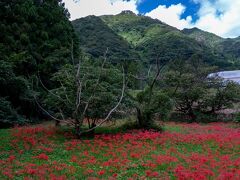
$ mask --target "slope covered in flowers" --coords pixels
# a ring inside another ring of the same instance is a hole
[[[92,139],[77,140],[72,137],[71,133],[64,133],[52,127],[24,127],[0,131],[0,179],[183,179],[217,179],[221,180],[230,179],[240,179],[240,128],[235,125],[218,123],[205,125],[195,124],[175,124],[171,123],[166,125],[166,131],[162,133],[138,130],[115,134],[105,134],[97,135]]]

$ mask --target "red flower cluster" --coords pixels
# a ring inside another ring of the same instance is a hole
[[[42,160],[48,160],[48,156],[46,154],[42,153],[42,154],[37,155],[39,156],[32,157],[34,158]]]
[[[69,140],[69,133],[63,142],[62,138],[64,134],[58,133],[55,128],[37,127],[28,127],[16,128],[12,130],[13,140],[8,145],[12,148],[5,149],[0,146],[0,154],[2,158],[0,161],[0,179],[13,179],[17,177],[21,179],[50,179],[54,180],[63,179],[155,179],[203,180],[205,179],[234,180],[240,179],[240,129],[236,128],[234,124],[215,123],[206,125],[192,124],[178,124],[170,123],[166,126],[171,127],[166,132],[162,133],[151,131],[145,131],[137,130],[125,133],[121,133],[109,135],[96,135],[94,139],[88,140]]]

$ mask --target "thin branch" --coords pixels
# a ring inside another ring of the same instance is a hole
[[[64,122],[65,118],[61,109],[60,107],[59,110],[59,111],[62,118],[62,122],[63,120]]]
[[[64,100],[59,96],[51,91],[45,86],[40,77],[39,72],[38,73],[38,77],[39,81],[43,88],[51,94],[56,97],[60,100],[64,102]]]
[[[70,100],[68,96],[66,91],[66,87],[64,87],[62,81],[61,80],[59,81],[64,92],[66,98],[69,104],[72,105],[73,104]]]
[[[49,116],[53,119],[57,121],[61,121],[61,120],[57,118],[52,115],[46,110],[41,106],[37,100],[36,96],[33,96],[37,105],[38,105],[41,110],[42,110]]]
[[[62,122],[69,123],[70,121],[63,119],[59,119],[52,115],[45,109],[40,105],[35,96],[34,97],[36,103],[42,111],[43,111],[51,118],[59,122]],[[63,118],[63,115],[60,111],[60,113],[62,116]],[[71,124],[74,125],[73,121]]]
[[[81,60],[79,59],[78,67],[76,75],[76,79],[79,80],[80,72],[81,64]]]
[[[90,96],[84,108],[84,110],[82,114],[82,117],[85,117],[86,112],[89,106],[89,104],[92,99],[95,95],[94,92],[95,94],[96,89],[98,86],[100,82],[100,77],[101,79],[102,72],[104,68],[105,62],[106,64],[107,58],[108,48],[107,48],[105,53],[104,54],[104,60],[101,66],[101,69],[99,73],[97,81],[94,87],[92,95]]]
[[[82,94],[81,96],[82,92],[82,82],[80,82],[80,83],[77,90],[77,94],[76,105],[77,103],[76,109],[76,113],[77,113],[81,104],[81,98]]]
[[[79,60],[78,67],[76,75],[77,91],[77,95],[76,93],[77,97],[76,100],[75,104],[76,102],[76,108],[75,113],[76,115],[78,111],[81,103],[82,86],[82,82],[85,76],[84,74],[82,81],[80,79],[80,72],[81,64],[81,60]]]
[[[70,76],[68,72],[65,70],[64,72],[66,75],[66,77],[68,80],[69,81],[73,80],[68,76]]]
[[[86,133],[91,131],[95,129],[103,124],[107,121],[108,121],[108,120],[111,115],[118,107],[121,103],[124,96],[126,82],[125,84],[125,74],[123,66],[122,65],[123,75],[123,84],[121,94],[121,96],[117,104],[112,108],[104,119],[104,120],[94,127],[85,131],[81,132],[80,135],[83,133]]]
[[[149,66],[147,77],[149,78],[152,66],[151,64],[150,67]]]
[[[73,46],[73,38],[71,41],[71,57],[73,68],[75,66],[74,59]]]
[[[147,80],[149,78],[147,77],[139,77],[131,74],[129,75],[138,80]]]
[[[161,71],[165,65],[164,63],[162,66],[160,66],[159,61],[159,59],[156,60],[157,66],[157,72],[154,79],[153,80],[151,86],[150,84],[150,89],[154,89],[153,88],[159,76]]]
[[[143,80],[144,81],[148,80],[148,79],[150,75],[152,66],[150,64],[149,70],[148,68],[147,76],[143,77],[140,77],[130,74],[130,76],[138,80]]]
[[[77,92],[76,96],[77,96],[75,104],[76,104],[77,110],[80,105],[81,103],[81,98],[82,86],[82,82],[79,80],[77,80]]]

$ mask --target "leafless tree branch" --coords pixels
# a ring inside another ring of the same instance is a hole
[[[156,82],[160,75],[161,70],[165,67],[165,64],[161,65],[160,64],[158,57],[156,60],[157,67],[157,71],[155,76],[150,86],[150,89],[154,89],[153,88]]]
[[[40,77],[39,72],[38,73],[38,77],[39,81],[43,88],[51,94],[56,97],[60,100],[64,102],[64,100],[59,96],[51,91],[45,86]]]
[[[71,57],[73,68],[75,66],[74,59],[73,46],[74,46],[73,43],[74,45],[73,40],[72,38],[71,43]]]
[[[105,53],[104,54],[104,58],[103,62],[101,66],[101,69],[99,73],[97,81],[94,87],[92,95],[90,96],[84,108],[84,110],[82,114],[82,117],[85,117],[86,112],[89,106],[89,104],[94,96],[95,96],[95,91],[98,86],[99,86],[100,80],[102,73],[102,72],[104,68],[105,62],[106,64],[107,58],[108,48],[107,48]]]
[[[104,120],[99,123],[99,124],[92,128],[87,130],[80,133],[80,135],[84,133],[86,133],[92,131],[103,124],[107,121],[108,121],[108,120],[111,115],[118,107],[121,103],[124,96],[125,88],[126,85],[125,80],[125,74],[123,66],[122,65],[123,75],[123,79],[121,95],[119,100],[115,106],[109,111],[107,115],[104,119]]]

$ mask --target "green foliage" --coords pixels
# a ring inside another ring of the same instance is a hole
[[[218,61],[215,61],[215,65],[219,66],[220,68],[229,69],[237,69],[240,67],[239,60],[240,56],[239,52],[239,48],[240,38],[236,38],[230,39],[231,38],[225,39],[220,37],[214,34],[195,28],[191,29],[184,29],[182,32],[191,38],[192,38],[198,42],[208,47],[213,53],[214,54],[218,56]]]
[[[110,110],[115,106],[119,99],[121,93],[122,85],[122,72],[117,69],[110,64],[101,64],[102,61],[92,60],[86,58],[82,58],[80,66],[78,65],[74,66],[69,64],[64,66],[56,73],[52,76],[52,81],[59,85],[59,86],[49,91],[43,101],[47,108],[49,112],[53,112],[59,119],[73,119],[79,121],[81,127],[83,121],[85,117],[93,122],[88,124],[90,129],[90,124],[95,123],[96,120],[105,118]],[[76,74],[79,72],[79,75]]]
[[[235,116],[235,122],[240,123],[240,113],[237,113]]]
[[[195,28],[191,28],[193,29],[183,29],[183,31],[182,32],[190,37],[194,39],[200,43],[202,43],[209,47],[213,48],[218,44],[224,40],[224,39],[216,35],[215,34],[200,30],[201,29]]]
[[[233,108],[234,104],[240,102],[240,87],[239,85],[232,82],[228,82],[226,85],[226,82],[222,82],[221,80],[215,79],[212,82],[213,87],[207,91],[209,92],[205,94],[204,95],[204,96],[201,103],[200,108],[206,111],[210,111],[210,112],[214,113],[217,111],[229,108]]]
[[[15,109],[12,107],[11,102],[10,102],[5,98],[0,97],[0,124],[1,128],[5,127],[9,127],[15,125],[21,125],[25,123],[26,121],[22,118],[24,117],[20,117]]]
[[[34,89],[42,94],[42,89],[33,83],[34,78],[40,74],[46,86],[51,87],[55,86],[49,80],[52,74],[54,73],[63,65],[70,62],[71,53],[70,51],[72,44],[74,48],[74,54],[77,55],[78,42],[72,26],[68,19],[68,13],[65,9],[61,1],[49,0],[40,1],[30,0],[20,0],[16,1],[10,0],[1,2],[0,11],[0,18],[2,19],[0,25],[1,29],[0,38],[0,82],[1,84],[0,97],[3,98],[7,97],[13,111],[20,115],[24,115],[30,118],[39,116],[36,106],[34,104],[30,89]]]
[[[129,92],[129,96],[132,98],[133,104],[136,109],[137,113],[137,117],[139,125],[142,128],[150,129],[155,127],[154,119],[153,119],[156,114],[163,120],[167,118],[170,113],[172,109],[172,102],[170,98],[164,93],[159,90],[154,90],[149,87],[151,86],[146,86],[144,90],[139,91],[135,91],[135,92],[131,94]]]
[[[161,22],[157,20],[152,19],[148,17],[135,15],[134,13],[123,12],[119,14],[114,16],[102,16],[101,19],[115,32],[121,36],[128,41],[131,45],[136,46],[137,46],[150,38],[148,37],[154,38],[157,33],[160,34],[160,32],[164,33],[176,29],[169,26],[167,26]]]
[[[225,55],[227,59],[229,59],[232,63],[232,67],[238,69],[240,66],[239,59],[240,61],[240,37],[232,39],[229,39],[231,38],[225,39],[220,43],[216,47],[219,51],[220,52]]]
[[[165,76],[166,89],[169,95],[174,98],[176,110],[189,116],[189,121],[205,121],[216,118],[216,112],[228,108],[232,108],[235,103],[239,103],[240,91],[240,86],[234,83],[228,82],[224,82],[220,79],[213,78],[209,78],[208,75],[209,73],[214,71],[215,67],[210,67],[202,62],[198,56],[194,56],[189,60],[184,62],[180,61],[173,62],[173,66],[170,66],[169,70]]]
[[[93,16],[89,16],[85,18],[78,19],[72,22],[76,32],[78,34],[79,38],[80,46],[85,52],[90,54],[91,55],[96,58],[102,57],[107,48],[109,49],[109,55],[108,59],[113,63],[119,63],[117,62],[122,61],[125,59],[137,59],[138,55],[124,39],[116,34],[116,33],[107,26],[104,23],[99,17]]]
[[[194,56],[193,58],[187,61],[178,60],[178,61],[172,63],[168,72],[166,73],[165,78],[165,82],[167,86],[167,91],[171,97],[174,97],[177,110],[187,114],[193,119],[195,119],[196,118],[194,114],[194,107],[199,100],[203,98],[204,94],[206,93],[206,89],[208,85],[207,79],[207,75],[212,71],[212,69],[205,65]]]

